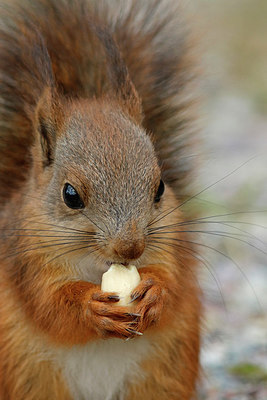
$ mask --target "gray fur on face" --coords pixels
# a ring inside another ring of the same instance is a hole
[[[116,230],[120,229],[131,220],[136,222],[140,228],[146,227],[146,220],[151,213],[156,187],[159,182],[160,173],[154,149],[150,139],[143,129],[138,126],[119,110],[115,111],[114,107],[103,104],[103,107],[99,113],[99,105],[96,113],[95,106],[77,109],[69,117],[64,128],[67,133],[63,138],[58,140],[55,160],[67,167],[63,169],[65,175],[60,178],[72,184],[81,196],[85,195],[86,213],[103,222],[108,228],[109,234],[114,234]],[[62,168],[57,169],[55,162],[55,173],[62,173]],[[80,187],[75,186],[72,179],[76,181]]]

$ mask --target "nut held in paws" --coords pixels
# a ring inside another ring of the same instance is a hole
[[[125,306],[129,304],[131,300],[130,296],[132,291],[136,288],[140,281],[140,276],[135,266],[134,265],[126,266],[119,264],[112,264],[107,272],[103,274],[101,286],[101,290],[107,292],[116,292],[120,296],[120,300],[117,304],[121,306]]]

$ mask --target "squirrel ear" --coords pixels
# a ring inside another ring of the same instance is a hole
[[[40,147],[44,166],[52,165],[53,159],[53,155],[56,142],[56,134],[58,129],[57,125],[57,121],[59,114],[59,108],[57,103],[55,100],[55,96],[53,93],[53,89],[49,88],[46,88],[43,93],[37,105],[36,114],[36,128],[38,136],[36,141],[39,142]]]
[[[115,93],[116,98],[122,106],[137,123],[141,124],[143,119],[143,115],[141,101],[132,82],[127,68],[122,57],[119,49],[109,32],[105,29],[99,26],[94,25],[93,28],[98,38],[104,47],[107,59],[107,67],[110,78],[111,87]]]

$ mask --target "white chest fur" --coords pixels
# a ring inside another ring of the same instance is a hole
[[[120,339],[114,339],[104,340],[82,346],[74,346],[70,349],[61,349],[59,357],[59,362],[62,367],[64,376],[71,392],[75,400],[113,400],[114,398],[122,400],[123,396],[124,384],[137,374],[139,379],[142,379],[142,372],[138,365],[147,354],[151,346],[146,338],[142,337],[128,341],[124,341]]]

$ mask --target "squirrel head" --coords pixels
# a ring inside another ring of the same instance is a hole
[[[62,231],[63,226],[66,231],[65,242],[71,242],[69,249],[78,249],[84,258],[92,252],[108,263],[116,262],[125,263],[139,259],[146,251],[146,235],[149,223],[158,216],[162,208],[164,185],[161,179],[161,172],[152,142],[149,136],[127,111],[123,110],[120,103],[108,98],[85,100],[59,101],[48,91],[37,108],[36,141],[33,151],[33,159],[34,165],[30,190],[33,194],[33,200],[29,197],[29,205],[32,215],[46,215],[38,218],[40,229],[49,229],[49,224],[60,227],[52,229]],[[64,246],[55,249],[59,254],[64,252]],[[70,258],[76,253],[71,251],[65,256]]]
[[[107,265],[113,262],[128,263],[132,260],[139,260],[148,253],[147,236],[150,222],[158,218],[164,207],[170,208],[170,203],[160,200],[168,194],[173,195],[167,187],[166,194],[162,196],[164,189],[157,157],[150,137],[142,126],[142,114],[141,103],[114,41],[104,29],[97,29],[96,33],[106,52],[107,70],[110,85],[106,91],[94,98],[69,98],[57,93],[56,84],[47,86],[39,100],[34,113],[34,127],[36,139],[32,151],[33,165],[32,176],[26,189],[31,193],[25,197],[29,212],[41,230],[53,230],[56,236],[62,235],[51,248],[44,246],[44,252],[54,253],[54,257],[60,262],[64,260],[69,263],[76,257],[76,264],[81,262],[77,254],[88,261],[88,257],[101,258]]]

